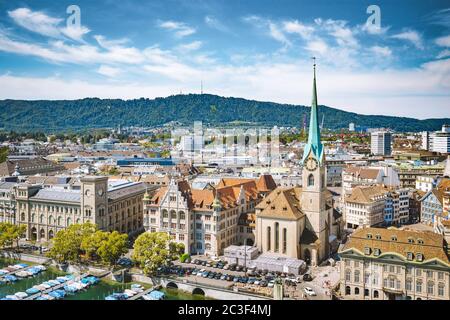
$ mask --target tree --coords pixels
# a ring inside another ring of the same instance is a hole
[[[89,260],[95,258],[95,256],[99,256],[97,252],[101,245],[108,237],[108,233],[100,230],[98,230],[94,233],[88,236],[84,237],[81,243],[81,248],[84,252],[87,260],[88,259]]]
[[[18,246],[18,242],[21,237],[23,236],[26,231],[26,226],[24,225],[16,225],[9,223],[0,223],[0,247],[12,247],[12,246],[16,241],[16,246]]]
[[[88,222],[83,224],[74,224],[70,226],[66,229],[59,231],[56,235],[53,240],[52,238],[53,246],[48,253],[48,256],[53,259],[60,263],[64,262],[79,263],[80,261],[80,256],[84,250],[81,247],[84,239],[89,237],[97,231],[97,227],[93,224]]]
[[[128,236],[127,234],[121,234],[116,231],[111,232],[107,232],[105,238],[100,242],[100,246],[97,250],[97,255],[101,258],[102,262],[110,266],[114,267],[118,259],[124,254],[128,252],[127,246]]]
[[[170,236],[164,232],[152,232],[154,233],[145,232],[137,238],[134,244],[134,249],[132,257],[139,265],[147,275],[153,275],[159,267],[167,264],[173,257],[176,253],[176,247],[169,245],[170,241]]]
[[[0,150],[0,163],[2,163],[6,161],[9,153],[9,147],[1,147]]]

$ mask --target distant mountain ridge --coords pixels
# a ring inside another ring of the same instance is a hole
[[[301,126],[305,113],[309,122],[309,107],[298,105],[282,104],[206,94],[187,94],[170,96],[163,98],[147,99],[143,98],[130,100],[89,98],[74,100],[0,100],[0,128],[5,130],[26,131],[42,131],[47,132],[69,130],[78,130],[88,128],[99,128],[123,126],[156,126],[172,121],[178,121],[187,125],[192,125],[194,120],[213,125],[221,125],[232,122],[249,122],[256,125],[273,126]],[[349,123],[354,123],[359,126],[368,127],[387,127],[397,131],[433,131],[438,130],[446,123],[450,124],[450,118],[420,120],[411,118],[375,115],[364,115],[345,111],[325,106],[319,106],[319,116],[321,122],[324,115],[324,127],[331,129],[348,128]]]

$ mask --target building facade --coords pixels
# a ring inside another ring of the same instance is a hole
[[[402,230],[394,228],[385,229],[365,227],[357,229],[350,237],[340,252],[341,259],[340,282],[340,294],[344,299],[373,300],[450,300],[450,263],[446,245],[442,235],[427,231]]]
[[[15,195],[17,207],[16,212],[16,223],[26,225],[27,229],[26,238],[30,240],[46,241],[52,239],[57,232],[73,224],[89,222],[97,225],[101,230],[110,231],[117,231],[132,235],[142,230],[143,216],[143,208],[142,201],[145,191],[145,185],[141,183],[122,182],[109,184],[108,177],[92,176],[87,176],[80,179],[81,190],[68,190],[56,188],[44,188],[40,185],[18,184]]]
[[[392,151],[391,147],[392,139],[392,135],[390,132],[386,131],[378,131],[376,132],[372,132],[371,135],[371,153],[374,155],[388,156],[391,155]]]

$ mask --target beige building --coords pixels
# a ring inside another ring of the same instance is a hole
[[[142,230],[143,218],[143,207],[142,202],[146,186],[142,183],[136,183],[125,181],[108,181],[108,177],[92,176],[87,176],[80,179],[80,190],[70,190],[59,188],[44,188],[40,185],[19,184],[16,190],[16,223],[27,225],[27,239],[36,240],[48,240],[54,237],[56,233],[72,224],[90,222],[95,224],[102,230],[111,231],[115,230],[123,233],[134,234]]]
[[[450,263],[446,243],[442,235],[427,231],[402,230],[394,228],[383,229],[379,228],[366,227],[357,229],[350,237],[340,252],[341,259],[340,278],[340,294],[344,299],[391,300],[450,300]]]
[[[172,179],[168,186],[163,186],[151,197],[147,195],[144,200],[145,209],[144,218],[144,227],[147,232],[168,232],[174,241],[184,244],[186,252],[193,254],[203,254],[211,256],[222,255],[226,247],[240,243],[253,244],[254,240],[254,228],[245,218],[255,212],[255,207],[269,190],[266,183],[267,176],[261,176],[258,180],[250,179],[223,179],[215,186],[209,185],[204,189],[193,189],[186,180],[176,181]],[[241,220],[244,225],[238,225]],[[271,185],[275,185],[272,179]]]

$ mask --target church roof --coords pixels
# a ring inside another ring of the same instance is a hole
[[[319,122],[318,115],[317,95],[316,82],[316,74],[315,63],[314,68],[313,91],[311,109],[310,121],[308,138],[308,142],[305,147],[303,157],[303,163],[311,152],[319,163],[322,163],[324,156],[323,144],[321,143]]]
[[[301,195],[302,189],[298,187],[294,187],[292,188],[278,188],[273,191],[263,200],[258,204],[256,208],[262,210],[256,215],[259,217],[278,218],[292,220],[297,220],[305,216],[301,209]]]

